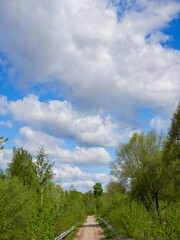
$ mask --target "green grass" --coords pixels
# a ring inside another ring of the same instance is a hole
[[[100,221],[97,217],[98,216],[95,216],[97,221],[102,229],[106,237],[106,239],[111,240],[112,240],[116,239],[113,234],[104,223]]]

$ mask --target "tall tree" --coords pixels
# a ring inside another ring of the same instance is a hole
[[[44,219],[43,214],[44,196],[44,189],[51,180],[52,180],[53,176],[54,175],[52,170],[53,164],[51,164],[47,157],[49,155],[45,153],[44,148],[43,146],[42,146],[39,151],[37,156],[36,157],[35,168],[36,174],[38,181],[40,193],[41,202],[42,220]]]
[[[94,198],[94,194],[92,190],[87,191],[84,195],[84,201],[86,205],[87,211],[89,215],[93,215],[94,213],[94,204],[95,206]]]
[[[129,184],[129,186],[132,196],[140,198],[144,205],[148,211],[155,206],[157,212],[159,215],[159,203],[160,199],[164,199],[168,198],[169,191],[170,187],[169,179],[166,178],[166,168],[163,167],[162,162],[162,152],[165,138],[162,133],[159,135],[153,130],[146,133],[135,133],[127,144],[121,145],[117,152],[117,158],[112,165],[112,174],[116,176],[121,182],[125,183],[126,188]]]
[[[180,100],[177,108],[172,118],[171,125],[168,132],[168,136],[165,147],[164,152],[164,160],[167,170],[168,168],[168,173],[171,177],[173,181],[174,184],[173,185],[174,188],[173,195],[177,200],[180,199],[180,187],[179,189],[180,183]]]
[[[23,184],[28,186],[31,187],[35,184],[36,184],[35,165],[32,160],[32,157],[28,151],[21,148],[15,149],[17,148],[13,148],[13,156],[12,161],[8,164],[8,168],[6,170],[7,173],[11,178],[15,176],[19,178]]]
[[[123,186],[122,182],[118,181],[110,181],[107,186],[107,193],[110,195],[115,195],[119,193],[125,193],[125,189],[126,191],[124,184]]]
[[[31,189],[30,192],[17,177],[13,177],[2,183],[0,183],[0,240],[19,239],[34,239],[33,234],[35,226],[34,224],[37,220],[36,213],[36,200],[33,195]]]
[[[94,196],[95,198],[102,195],[103,193],[103,189],[101,183],[97,183],[93,186],[94,192]]]

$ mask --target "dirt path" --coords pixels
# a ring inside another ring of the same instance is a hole
[[[74,239],[75,240],[104,240],[106,239],[104,234],[103,231],[100,226],[97,222],[94,216],[88,216],[85,222],[82,227],[81,227],[79,231]]]

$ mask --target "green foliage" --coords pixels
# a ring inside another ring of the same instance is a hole
[[[2,169],[0,169],[0,181],[5,179],[6,176]]]
[[[95,203],[94,194],[92,190],[90,190],[84,194],[84,201],[86,206],[86,210],[88,214],[89,215],[93,215],[95,211]]]
[[[175,199],[180,199],[180,187],[179,189],[180,183],[180,101],[179,104],[173,116],[170,128],[169,129],[168,136],[164,150],[164,153],[163,157],[165,165],[166,169],[167,168],[169,176],[172,178],[174,188],[172,192],[174,200]]]
[[[53,239],[57,236],[71,227],[80,225],[88,215],[97,214],[106,219],[121,236],[126,236],[138,240],[160,240],[164,239],[177,240],[180,235],[179,207],[180,207],[179,197],[180,171],[180,102],[173,116],[171,126],[166,139],[162,133],[158,134],[153,130],[146,133],[135,133],[127,144],[121,145],[117,151],[117,159],[113,162],[111,167],[113,175],[117,176],[117,181],[111,181],[107,186],[107,192],[103,193],[102,187],[100,183],[96,183],[91,190],[84,194],[77,192],[73,185],[69,191],[63,191],[60,185],[53,184],[53,166],[48,159],[43,147],[41,147],[35,161],[32,160],[32,156],[25,150],[21,148],[13,150],[13,158],[5,172],[0,169],[0,240],[26,240],[40,239],[45,240]],[[3,144],[8,140],[0,137],[0,150],[4,148]],[[68,237],[72,239],[75,232]],[[111,234],[106,233],[110,240]]]
[[[154,130],[150,130],[147,134],[143,133],[135,133],[127,144],[122,144],[117,152],[117,160],[113,163],[112,168],[112,173],[128,188],[131,192],[131,197],[140,199],[148,211],[155,208],[158,215],[160,214],[160,208],[159,201],[162,199],[169,201],[173,199],[170,197],[172,188],[172,182],[167,170],[163,163],[163,150],[165,139],[162,133],[158,135]]]
[[[143,204],[134,200],[131,200],[127,194],[118,193],[118,194],[112,196],[107,194],[103,195],[103,203],[100,210],[98,214],[99,214],[105,219],[112,225],[114,230],[119,233],[120,236],[124,236],[138,240],[149,240],[164,239],[177,240],[180,233],[179,224],[180,223],[179,218],[179,204],[175,204],[171,203],[163,210],[161,216],[162,220],[160,223],[154,211],[147,212]]]
[[[138,240],[143,239],[145,240],[166,239],[174,240],[179,239],[180,233],[180,221],[179,217],[180,197],[180,191],[179,189],[180,181],[180,110],[180,102],[173,116],[171,126],[166,139],[162,133],[158,134],[153,130],[147,133],[135,133],[127,144],[124,144],[120,146],[117,152],[117,159],[112,163],[111,167],[113,176],[116,176],[119,182],[111,183],[107,186],[107,193],[102,197],[99,214],[107,220],[119,234]],[[126,193],[124,193],[122,186],[126,188]],[[116,187],[120,182],[120,188]]]
[[[102,222],[96,217],[96,219],[98,223],[102,229],[107,240],[108,239],[110,240],[115,239],[113,234],[106,225]]]
[[[41,215],[42,221],[42,225],[44,228],[46,220],[45,219],[46,209],[44,205],[46,194],[45,196],[45,191],[48,191],[49,189],[50,184],[53,177],[53,172],[52,170],[53,164],[51,164],[47,158],[48,154],[45,153],[44,148],[43,146],[42,146],[39,151],[38,155],[36,156],[35,169],[35,173],[37,178],[38,184],[38,186],[40,201],[39,211]],[[46,231],[47,233],[47,230]]]
[[[93,186],[94,192],[94,196],[95,198],[102,195],[103,193],[103,189],[101,183],[97,183]]]
[[[32,156],[27,151],[22,148],[17,148],[19,149],[13,148],[13,157],[12,161],[8,164],[8,168],[6,169],[6,173],[12,178],[15,176],[19,178],[23,184],[29,187],[31,187],[36,184],[37,180],[37,178],[35,172],[35,165],[32,160]]]
[[[34,216],[35,218],[37,208],[36,207],[36,203],[31,192],[25,187],[17,177],[13,177],[13,178],[1,183],[0,186],[0,223],[0,239],[4,240],[15,239],[28,239],[31,227],[34,227],[30,224]]]
[[[174,144],[179,144],[180,142],[180,100],[177,108],[174,114],[173,115],[171,124],[168,135],[169,135],[169,137],[170,141],[176,143]]]
[[[87,216],[85,203],[83,194],[78,192],[74,189],[72,189],[68,192],[63,190],[61,186],[57,185],[52,182],[53,177],[52,166],[54,165],[49,162],[45,153],[44,148],[41,148],[38,154],[35,162],[33,162],[30,154],[22,148],[18,149],[13,149],[13,158],[6,170],[6,175],[1,169],[0,174],[0,240],[18,239],[29,240],[36,239],[49,240],[54,238],[71,227],[77,222],[79,222]]]
[[[43,146],[42,146],[39,151],[38,155],[36,157],[35,169],[36,175],[38,179],[39,184],[40,186],[44,186],[49,182],[47,181],[51,181],[53,177],[53,173],[52,168],[54,164],[51,164],[47,158],[48,154],[45,153],[44,148]]]
[[[5,140],[3,136],[1,136],[0,139],[0,150],[4,149],[4,145],[1,144],[4,144],[8,139],[7,137]]]
[[[108,194],[112,195],[116,194],[115,195],[119,193],[125,193],[126,189],[124,185],[123,185],[121,181],[113,181],[109,182],[107,186],[107,190]]]

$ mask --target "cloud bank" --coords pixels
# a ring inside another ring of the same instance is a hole
[[[84,166],[88,167],[108,165],[112,159],[109,154],[105,149],[101,147],[97,147],[89,148],[76,146],[72,151],[62,145],[62,141],[54,137],[44,133],[37,131],[32,130],[30,127],[24,127],[20,129],[20,136],[16,138],[15,142],[18,147],[22,146],[30,152],[35,156],[36,156],[39,149],[42,145],[44,146],[46,151],[49,155],[50,159],[54,161],[58,167],[63,163],[70,163],[74,165],[80,166]]]
[[[60,137],[69,138],[75,140],[79,144],[88,145],[92,145],[110,147],[117,147],[120,141],[124,141],[132,134],[133,130],[127,126],[118,124],[116,120],[109,115],[105,117],[102,117],[99,115],[84,113],[73,109],[72,105],[68,101],[63,101],[55,100],[47,102],[48,103],[39,101],[38,97],[33,95],[29,95],[21,100],[13,101],[9,101],[4,97],[0,97],[0,113],[11,116],[13,120],[29,126],[35,130],[39,130],[56,137]]]
[[[134,121],[138,107],[148,107],[157,111],[168,106],[175,106],[180,96],[180,55],[179,51],[163,47],[161,44],[170,38],[160,31],[169,24],[168,23],[178,16],[180,5],[178,1],[168,0],[164,1],[156,0],[119,1],[97,0],[64,0],[60,1],[56,0],[50,2],[42,0],[37,1],[32,0],[25,3],[21,0],[8,1],[2,0],[0,4],[0,50],[9,62],[7,67],[16,80],[17,75],[22,88],[25,84],[33,85],[39,83],[54,83],[59,87],[60,95],[64,94],[80,108],[99,109],[108,109],[118,112],[119,116],[130,122]]]

